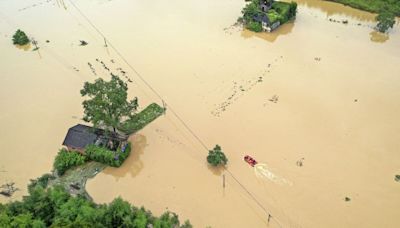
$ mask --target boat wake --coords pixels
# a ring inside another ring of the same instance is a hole
[[[271,181],[278,184],[284,184],[292,186],[294,184],[282,177],[280,177],[276,175],[269,170],[267,165],[259,163],[254,166],[255,173],[257,177]]]

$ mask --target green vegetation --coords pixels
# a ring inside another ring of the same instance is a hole
[[[252,31],[257,32],[262,32],[262,24],[259,22],[255,21],[251,21],[247,23],[246,28]]]
[[[63,148],[58,153],[55,159],[53,164],[54,168],[57,172],[60,175],[64,175],[65,171],[73,167],[75,167],[84,164],[86,159],[83,155],[77,152],[70,152],[67,150]]]
[[[228,160],[224,153],[222,151],[220,146],[218,145],[216,145],[214,149],[209,151],[209,155],[207,156],[207,160],[209,164],[213,166],[226,165]]]
[[[271,26],[275,23],[279,21],[280,24],[283,24],[295,17],[297,10],[297,2],[286,3],[288,2],[273,2],[271,8],[266,12],[262,12],[260,4],[260,0],[253,0],[243,8],[242,12],[243,16],[239,20],[243,22],[246,28],[252,31],[256,32],[260,32],[263,30],[261,22],[255,19],[256,18],[268,17],[269,22],[268,22],[267,26]]]
[[[38,185],[42,187],[42,188],[46,188],[51,180],[54,180],[56,177],[51,174],[49,174],[47,173],[36,179],[32,180],[29,181],[31,182],[28,186],[28,191],[31,191],[34,187]]]
[[[125,147],[117,149],[117,151],[112,151],[104,147],[100,147],[95,145],[90,145],[86,147],[85,151],[85,155],[88,160],[96,161],[113,167],[120,167],[129,155],[131,151],[131,143],[128,143]]]
[[[30,41],[26,34],[22,31],[18,29],[13,36],[12,40],[14,45],[25,45],[29,43]]]
[[[131,151],[131,143],[127,143],[127,145],[117,149],[117,151],[112,151],[104,147],[94,145],[90,145],[85,148],[85,153],[83,154],[73,151],[69,151],[65,149],[61,149],[57,155],[54,162],[54,168],[60,176],[64,174],[68,169],[78,166],[83,165],[87,161],[95,161],[107,165],[114,167],[118,167],[122,165],[125,160],[129,155]]]
[[[394,13],[390,12],[390,10],[383,10],[376,18],[376,19],[378,22],[376,28],[379,32],[383,33],[387,31],[388,29],[393,28],[393,27],[395,23],[395,17]]]
[[[327,0],[330,1],[337,2],[355,8],[374,13],[379,13],[384,9],[390,9],[390,11],[394,13],[396,16],[400,16],[400,1],[396,0]]]
[[[84,120],[92,123],[97,128],[101,126],[108,127],[112,127],[115,133],[116,128],[120,125],[122,118],[131,118],[138,107],[138,102],[137,97],[130,101],[127,101],[127,92],[128,88],[126,83],[121,80],[118,76],[112,75],[111,81],[104,81],[102,78],[96,79],[94,83],[85,82],[84,87],[80,92],[83,97],[88,96],[88,100],[83,101],[84,113]]]
[[[160,228],[188,228],[192,227],[188,221],[181,225],[177,215],[168,211],[159,217],[152,216],[152,213],[144,208],[138,208],[125,201],[120,198],[116,198],[110,204],[97,204],[83,197],[74,197],[70,195],[60,186],[56,186],[46,189],[39,184],[29,188],[29,195],[23,197],[23,201],[16,201],[6,204],[0,204],[0,227],[12,228],[17,227],[35,228],[54,227],[120,227],[145,228],[149,227]]]
[[[136,132],[143,128],[148,124],[153,121],[160,116],[165,112],[165,109],[155,103],[152,103],[142,111],[140,113],[136,114],[131,118],[127,120],[120,125],[118,129],[126,133],[127,134],[131,134]]]

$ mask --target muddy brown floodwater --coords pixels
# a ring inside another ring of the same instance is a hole
[[[242,0],[196,1],[90,0],[74,2],[155,89],[209,148],[219,143],[229,159],[228,169],[259,203],[258,205],[229,173],[209,169],[205,160],[207,152],[170,111],[131,138],[134,148],[132,155],[120,169],[108,168],[88,183],[88,190],[96,202],[109,202],[118,195],[138,206],[143,205],[158,215],[167,209],[178,213],[181,219],[189,219],[197,227],[267,227],[267,215],[260,205],[273,216],[269,227],[400,227],[400,185],[392,179],[400,172],[400,28],[398,22],[387,36],[372,31],[374,15],[329,2],[299,0],[298,15],[294,23],[287,24],[272,34],[255,34],[232,25],[238,17],[244,4]],[[0,75],[0,156],[0,182],[14,181],[21,190],[12,199],[20,199],[25,193],[28,180],[51,170],[53,160],[69,127],[80,121],[82,114],[80,90],[84,82],[99,77],[108,78],[111,72],[121,75],[128,82],[131,96],[138,96],[142,107],[152,102],[161,102],[109,46],[105,48],[103,38],[90,26],[69,1],[33,0],[19,1],[5,0],[0,2],[0,42],[1,52]],[[256,176],[253,169],[242,159],[247,154],[267,165],[271,172],[292,184],[279,184]],[[12,46],[11,37],[18,27],[39,42],[39,51]],[[222,175],[226,176],[226,187],[222,188]],[[81,40],[88,41],[88,46],[79,46]],[[0,198],[3,203],[9,199]]]

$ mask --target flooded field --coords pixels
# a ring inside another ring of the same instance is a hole
[[[394,176],[400,173],[400,66],[400,23],[386,36],[373,31],[374,15],[329,2],[299,0],[297,19],[271,34],[257,34],[233,26],[244,4],[243,0],[197,1],[94,0],[72,1],[77,8],[68,0],[32,0],[20,1],[0,0],[0,42],[1,52],[0,75],[0,148],[0,182],[13,181],[20,190],[12,198],[19,199],[25,194],[28,181],[52,169],[52,162],[69,128],[81,120],[83,113],[79,91],[85,82],[100,77],[109,78],[110,72],[118,74],[128,82],[131,96],[138,96],[141,108],[152,102],[163,103],[111,47],[116,48],[134,68],[162,97],[196,135],[192,134],[171,111],[132,137],[134,152],[120,169],[108,168],[88,183],[88,191],[96,202],[108,202],[118,196],[159,214],[167,209],[176,212],[182,220],[189,219],[195,227],[380,227],[400,227],[400,183],[394,181]],[[228,171],[209,169],[205,159],[207,152],[197,138],[210,148],[218,143],[229,158]],[[38,41],[39,51],[31,51],[33,47],[14,47],[10,37],[19,28]],[[242,158],[249,154],[268,169],[260,177]],[[103,38],[86,20],[81,13],[87,16],[108,41]],[[284,180],[284,184],[273,181],[272,174]],[[88,41],[88,46],[80,46],[80,40]],[[227,183],[223,189],[223,174]],[[8,201],[1,195],[0,202]],[[268,225],[268,214],[273,215]]]

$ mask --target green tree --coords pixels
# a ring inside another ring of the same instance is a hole
[[[104,225],[108,227],[122,227],[120,226],[127,227],[123,224],[131,223],[132,219],[132,210],[131,205],[127,202],[118,197],[111,202],[104,214],[105,221]]]
[[[62,150],[61,148],[54,161],[54,162],[53,166],[59,175],[63,175],[67,170],[73,167],[81,165],[85,163],[85,156],[84,156],[77,152],[71,151],[67,151],[64,147]]]
[[[378,22],[376,26],[376,29],[380,32],[384,33],[385,32],[390,28],[394,28],[393,27],[395,23],[395,15],[391,10],[385,9],[377,15],[376,19]]]
[[[214,149],[209,151],[209,156],[208,154],[207,159],[208,163],[212,165],[212,166],[225,165],[226,165],[228,160],[224,153],[222,151],[220,146],[218,145],[216,145]]]
[[[132,118],[138,106],[137,97],[130,101],[127,101],[127,92],[128,88],[126,83],[121,80],[118,76],[112,75],[111,81],[104,81],[102,78],[96,79],[94,83],[85,82],[84,87],[80,92],[83,97],[88,96],[88,100],[83,101],[84,113],[84,120],[88,122],[92,122],[95,127],[103,126],[108,127],[112,127],[115,133],[117,127],[120,125],[122,119],[127,117]]]
[[[13,36],[12,40],[13,42],[13,44],[18,45],[25,45],[29,43],[30,41],[26,34],[24,33],[26,32],[24,32],[19,29],[18,29]]]

